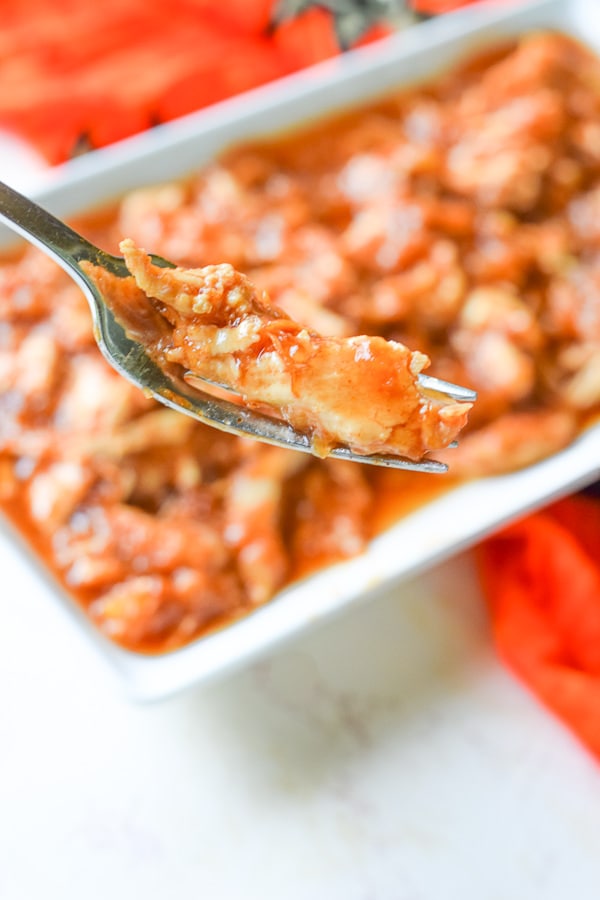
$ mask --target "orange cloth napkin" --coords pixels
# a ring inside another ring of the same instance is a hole
[[[479,546],[477,554],[482,584],[489,603],[497,647],[504,661],[535,693],[543,703],[560,717],[600,759],[600,499],[579,494],[561,501],[513,525]]]

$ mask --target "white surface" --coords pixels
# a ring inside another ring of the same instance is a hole
[[[238,674],[156,705],[133,706],[107,687],[104,670],[93,668],[94,657],[76,628],[67,628],[61,610],[9,543],[0,546],[0,900],[157,900],[168,896],[178,900],[507,900],[597,900],[600,895],[600,780],[597,762],[497,663],[470,557],[462,555],[291,642]]]
[[[160,898],[233,900],[598,900],[600,879],[600,780],[597,764],[495,661],[480,597],[468,557],[460,557],[308,635],[235,676],[151,706],[131,706],[88,671],[85,644],[66,631],[55,607],[3,590],[0,647],[0,895],[3,900],[156,900]]]

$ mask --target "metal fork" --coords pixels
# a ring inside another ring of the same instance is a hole
[[[131,277],[123,259],[103,251],[40,206],[0,181],[0,219],[55,260],[81,287],[90,305],[97,343],[108,362],[123,376],[160,402],[221,430],[304,452],[312,452],[310,438],[285,423],[244,408],[191,386],[172,373],[166,374],[148,355],[143,345],[130,339],[116,319],[97,286],[81,267],[81,262],[88,262],[122,278]],[[445,463],[429,459],[417,461],[386,455],[361,456],[344,447],[331,450],[332,457],[363,463],[430,473],[447,471]],[[473,391],[426,375],[419,375],[421,387],[456,400],[472,402],[476,396]],[[152,261],[163,268],[174,265],[158,256],[152,256]]]

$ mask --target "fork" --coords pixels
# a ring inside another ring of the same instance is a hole
[[[117,371],[150,396],[171,408],[191,416],[204,423],[224,431],[303,452],[312,452],[310,437],[295,430],[287,424],[204,392],[196,386],[197,378],[193,387],[173,373],[166,374],[150,357],[142,344],[131,339],[116,319],[97,286],[80,265],[84,262],[91,263],[120,278],[127,278],[131,275],[122,258],[108,253],[97,247],[46,210],[4,183],[0,181],[0,218],[11,228],[54,259],[81,287],[90,305],[96,341],[105,358]],[[447,471],[447,464],[431,459],[416,461],[389,455],[360,455],[343,446],[330,451],[330,456],[351,461],[422,472],[438,473]],[[460,401],[472,402],[476,396],[474,391],[422,374],[418,378],[423,389]],[[152,254],[152,263],[162,267],[174,267],[173,263]]]

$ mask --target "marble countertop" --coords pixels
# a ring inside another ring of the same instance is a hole
[[[463,555],[354,609],[238,673],[156,705],[136,706],[119,696],[90,663],[88,646],[65,622],[57,607],[34,595],[16,596],[5,577],[1,594],[0,667],[0,895],[3,900],[104,900],[208,897],[212,900],[509,900],[597,899],[600,880],[600,772],[585,750],[498,664],[470,556]]]

